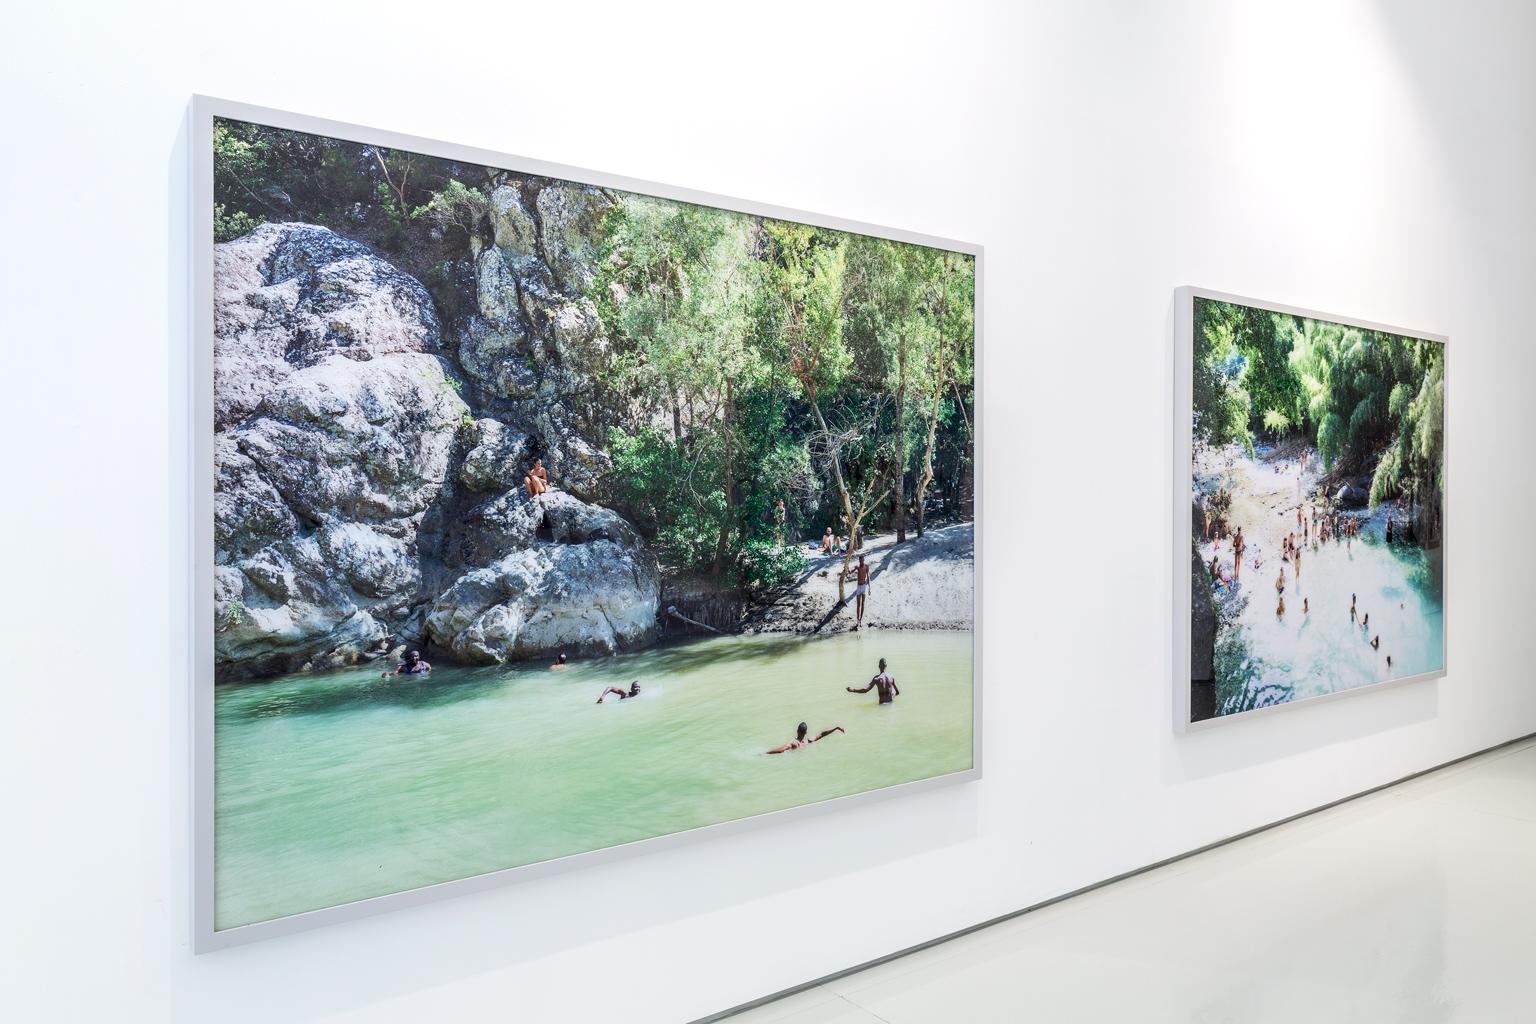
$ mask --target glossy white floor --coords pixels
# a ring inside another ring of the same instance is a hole
[[[1531,738],[1366,797],[728,1018],[730,1024],[927,1024],[1007,1022],[1180,1022],[1258,1024],[1273,1022],[1516,1022],[1536,1020],[1536,738]]]

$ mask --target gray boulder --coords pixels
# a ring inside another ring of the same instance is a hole
[[[462,661],[480,664],[500,663],[560,649],[587,655],[605,655],[654,640],[660,585],[655,564],[646,549],[594,534],[581,541],[583,511],[564,523],[569,541],[549,541],[516,550],[493,563],[463,575],[434,602],[425,622],[429,637]]]
[[[253,411],[263,397],[296,370],[338,355],[362,361],[393,353],[437,351],[441,330],[428,293],[417,281],[375,256],[367,247],[312,224],[265,224],[241,238],[215,246],[215,427],[222,430]]]

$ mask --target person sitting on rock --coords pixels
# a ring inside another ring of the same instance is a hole
[[[632,682],[630,689],[627,692],[621,688],[617,687],[608,687],[597,699],[596,703],[601,704],[608,695],[615,695],[621,700],[640,696],[640,686],[638,680]]]
[[[542,459],[536,458],[532,469],[525,475],[523,483],[529,497],[533,498],[548,491],[549,487],[547,470],[543,467]]]
[[[414,675],[431,673],[431,664],[423,660],[418,650],[410,650],[397,668],[392,672],[383,673],[384,678],[396,675]]]

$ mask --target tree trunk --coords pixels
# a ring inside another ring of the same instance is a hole
[[[933,406],[930,415],[922,465],[918,477],[915,491],[917,530],[919,539],[924,535],[925,521],[925,501],[927,490],[934,477],[933,456],[936,440],[936,431],[946,385],[943,358],[943,343],[941,338],[938,353],[937,378],[932,398]]]
[[[849,524],[851,545],[854,527],[854,515],[850,496],[841,467],[840,454],[834,449],[830,453],[835,482],[842,502],[845,520]],[[831,435],[819,406],[819,402],[813,393],[808,393],[809,402],[818,426],[824,438],[830,439]],[[838,589],[839,603],[845,600],[845,582],[841,574],[838,580]],[[844,563],[846,569],[847,557],[846,553]]]
[[[722,575],[725,553],[730,530],[735,518],[734,487],[734,455],[733,444],[734,412],[733,391],[731,383],[727,379],[724,399],[723,462],[723,472],[722,489],[725,507],[715,553],[712,574],[718,579]]]
[[[895,396],[895,414],[897,439],[896,450],[897,454],[895,478],[893,483],[894,523],[897,544],[905,543],[906,537],[905,495],[904,482],[906,453],[904,425],[904,402],[907,372],[907,356],[904,338],[898,350],[898,384]]]

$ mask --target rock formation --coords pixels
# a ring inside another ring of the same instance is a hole
[[[381,655],[399,642],[430,642],[454,658],[481,663],[528,657],[558,648],[595,653],[643,643],[653,638],[659,586],[654,556],[620,516],[596,505],[606,462],[579,402],[604,352],[595,315],[581,293],[591,255],[588,239],[608,199],[595,189],[526,183],[494,190],[495,244],[480,252],[473,313],[462,324],[441,324],[426,288],[361,245],[313,224],[270,224],[215,248],[216,663],[222,679],[352,663]],[[560,489],[531,502],[520,486],[527,462],[541,455]]]

